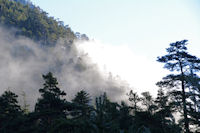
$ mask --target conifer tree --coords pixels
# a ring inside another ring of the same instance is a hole
[[[128,94],[127,94],[129,98],[128,99],[131,103],[133,106],[132,108],[134,109],[134,112],[141,110],[140,109],[138,105],[138,103],[142,100],[135,91],[134,93],[132,89]]]
[[[20,118],[21,118],[23,113],[19,105],[18,104],[17,98],[18,96],[14,93],[10,91],[5,91],[0,97],[0,132],[4,133],[4,132],[8,133],[17,132],[21,129],[19,128],[20,124],[22,124],[24,124],[20,122]]]
[[[90,113],[92,110],[91,106],[89,105],[91,100],[90,96],[89,95],[86,91],[82,90],[78,92],[76,93],[78,94],[76,94],[74,99],[72,99],[72,103],[74,103],[76,108],[73,113],[75,115],[80,117],[80,116],[84,117],[82,116],[87,117],[85,116],[89,117]]]
[[[189,123],[188,114],[187,98],[188,89],[187,84],[188,86],[187,77],[190,71],[190,69],[197,71],[199,70],[199,65],[200,61],[197,57],[192,55],[187,52],[187,46],[186,48],[187,42],[187,40],[181,40],[183,41],[178,41],[174,43],[171,43],[169,48],[166,49],[167,53],[166,55],[160,57],[159,56],[157,61],[165,64],[163,67],[175,73],[170,74],[163,78],[164,79],[156,84],[163,87],[173,88],[174,90],[172,91],[171,89],[172,94],[177,97],[175,99],[181,98],[181,103],[179,100],[180,105],[179,106],[183,107],[184,125],[185,131],[186,133],[190,133]]]
[[[35,108],[35,112],[38,114],[39,118],[41,121],[40,123],[43,128],[44,126],[44,130],[48,128],[52,124],[54,120],[61,118],[65,118],[66,106],[66,101],[61,97],[63,97],[67,94],[65,92],[60,90],[57,85],[58,85],[57,79],[55,78],[51,72],[47,73],[49,74],[43,75],[43,78],[45,82],[43,85],[43,88],[39,89],[39,91],[41,94],[41,98],[39,98],[36,104]]]

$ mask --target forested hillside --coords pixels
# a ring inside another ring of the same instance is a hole
[[[57,20],[53,17],[49,17],[47,13],[41,9],[40,8],[28,3],[25,2],[27,1],[23,1],[15,0],[17,1],[11,0],[0,0],[0,22],[8,27],[14,27],[18,29],[17,35],[22,35],[30,38],[36,41],[39,41],[46,45],[55,44],[58,39],[61,38],[66,38],[70,41],[72,41],[77,38],[76,37],[72,30],[66,25],[61,21]]]
[[[9,84],[8,89],[0,88],[5,90],[0,95],[0,133],[184,133],[196,133],[200,132],[200,81],[199,73],[200,69],[200,58],[199,58],[187,52],[187,40],[172,42],[166,50],[167,54],[158,57],[157,61],[164,64],[164,67],[170,71],[162,80],[157,82],[159,89],[155,98],[147,91],[139,94],[133,90],[126,92],[123,85],[120,80],[104,79],[97,71],[95,65],[87,64],[85,57],[80,57],[73,43],[77,39],[89,40],[85,34],[75,33],[61,21],[49,16],[46,12],[32,4],[30,1],[22,0],[0,0],[0,23],[5,29],[0,28],[0,79],[1,87]],[[35,44],[41,44],[47,47],[45,50]],[[62,85],[69,89],[61,88],[58,81],[62,81]],[[20,37],[22,36],[28,37],[25,39]],[[118,97],[124,97],[124,101]],[[38,73],[43,76],[38,77]],[[15,89],[9,89],[10,86]],[[19,88],[23,90],[19,92]],[[110,100],[113,98],[118,100]],[[15,30],[10,29],[15,28]]]

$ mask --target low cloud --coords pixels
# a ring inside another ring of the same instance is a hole
[[[132,49],[128,47],[131,45],[115,45],[103,43],[99,41],[91,41],[87,42],[81,43],[77,45],[79,50],[79,51],[83,51],[86,52],[91,59],[94,64],[95,62],[100,69],[101,73],[112,73],[112,75],[119,75],[120,78],[126,81],[134,90],[135,91],[139,93],[146,91],[150,91],[150,93],[154,96],[156,96],[158,88],[155,84],[157,82],[163,78],[168,72],[162,68],[163,64],[156,62],[156,57],[152,60],[146,56],[145,55],[141,55],[134,53]]]
[[[59,83],[59,87],[67,93],[67,99],[69,100],[73,98],[77,91],[83,89],[90,93],[91,96],[95,97],[103,93],[103,92],[107,92],[111,99],[116,101],[121,99],[125,96],[126,92],[129,87],[127,83],[116,77],[109,74],[102,73],[97,64],[92,63],[92,59],[88,57],[87,53],[81,52],[75,45],[68,42],[67,39],[62,39],[58,41],[55,47],[46,47],[34,42],[28,38],[15,36],[15,30],[11,29],[6,29],[1,26],[0,29],[0,81],[1,87],[0,91],[1,95],[5,90],[11,90],[18,94],[20,103],[24,103],[22,95],[25,91],[25,97],[27,104],[29,104],[32,109],[38,97],[40,96],[38,90],[43,87],[43,83],[42,74],[45,74],[50,71],[57,77]]]

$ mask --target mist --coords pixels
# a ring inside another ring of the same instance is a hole
[[[129,84],[121,79],[121,78],[114,76],[110,73],[105,73],[101,71],[97,64],[93,63],[91,58],[87,54],[86,52],[77,49],[77,45],[71,43],[66,39],[60,39],[55,46],[44,46],[29,39],[21,36],[15,36],[17,29],[6,29],[0,25],[0,82],[1,86],[0,93],[1,94],[6,90],[10,90],[16,93],[19,97],[19,101],[22,105],[26,100],[26,104],[30,105],[30,108],[33,109],[35,103],[40,95],[38,90],[43,87],[44,82],[42,78],[42,74],[47,74],[45,73],[52,72],[56,78],[57,77],[59,83],[59,87],[67,93],[66,99],[71,100],[77,92],[83,89],[87,91],[93,98],[100,95],[104,92],[106,92],[110,99],[115,101],[119,101],[125,98],[126,93],[129,88]],[[77,44],[83,43],[82,42],[78,42]],[[25,96],[21,95],[25,94]]]
[[[117,45],[106,43],[101,42],[101,41],[94,40],[92,41],[83,42],[79,44],[77,44],[79,51],[85,51],[91,59],[93,63],[96,63],[102,74],[103,73],[112,73],[112,75],[117,75],[128,83],[131,89],[132,89],[139,94],[145,91],[149,91],[154,97],[156,97],[158,89],[157,85],[156,87],[156,82],[160,81],[168,72],[167,70],[163,69],[163,65],[160,63],[156,61],[157,57],[152,58],[148,58],[148,56],[144,54],[142,55],[135,52],[137,50],[136,48],[134,52],[134,49],[130,48],[131,45],[121,44],[122,45]],[[132,44],[135,45],[140,45],[138,44]]]

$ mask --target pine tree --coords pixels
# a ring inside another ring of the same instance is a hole
[[[132,121],[133,117],[131,115],[131,107],[129,107],[126,103],[122,101],[120,106],[119,113],[119,121],[120,129],[125,132],[128,132],[129,127],[134,123]]]
[[[43,75],[43,78],[45,82],[43,85],[45,86],[43,88],[39,89],[39,91],[41,94],[41,98],[39,98],[36,104],[35,108],[35,112],[38,114],[40,121],[41,126],[45,128],[43,129],[46,130],[52,124],[54,120],[61,118],[66,118],[66,114],[65,113],[67,108],[66,107],[66,100],[61,98],[67,94],[65,92],[60,90],[57,85],[58,85],[57,79],[55,78],[51,72],[50,71],[47,75]]]
[[[20,125],[22,124],[24,124],[20,121],[23,114],[23,113],[19,105],[18,104],[17,98],[18,96],[14,93],[10,91],[5,91],[0,97],[0,132],[4,133],[4,132],[8,133],[17,132],[20,130]]]
[[[158,91],[157,97],[155,101],[156,105],[157,105],[157,109],[155,115],[160,121],[161,123],[163,133],[165,133],[169,132],[172,126],[175,125],[175,119],[173,115],[171,114],[174,112],[173,107],[169,100],[169,96],[166,95],[162,88],[161,87]]]
[[[190,100],[188,102],[189,109],[188,110],[188,114],[190,117],[189,116],[190,124],[194,125],[193,126],[193,131],[200,132],[200,127],[199,129],[200,125],[200,77],[196,74],[192,71],[194,70],[190,70],[190,74],[186,77],[187,82],[187,86],[189,89],[188,95],[187,96]]]
[[[134,93],[132,89],[127,95],[128,95],[129,99],[128,99],[132,104],[133,107],[132,107],[134,111],[135,112],[140,110],[139,105],[138,107],[138,103],[142,100],[135,91]]]
[[[119,114],[118,105],[119,104],[110,102],[110,101],[107,97],[106,93],[104,93],[104,94],[96,98],[96,102],[95,106],[96,110],[96,116],[94,122],[98,128],[99,132],[102,133],[114,133],[119,132],[120,127],[119,124]]]
[[[187,46],[186,48],[187,42],[187,40],[181,40],[183,41],[178,41],[174,43],[171,43],[169,48],[166,49],[166,50],[168,54],[161,57],[158,57],[158,62],[165,63],[164,67],[172,72],[174,72],[174,74],[170,74],[163,78],[163,81],[158,82],[157,85],[164,87],[173,88],[175,89],[172,91],[171,91],[174,96],[176,96],[176,99],[181,98],[181,102],[179,106],[182,106],[183,108],[184,124],[185,131],[186,133],[190,133],[189,124],[188,114],[187,101],[187,94],[188,90],[187,85],[187,78],[186,78],[191,68],[193,70],[198,70],[200,61],[196,56],[190,55],[187,51]],[[180,88],[181,90],[177,89]]]
[[[89,117],[91,110],[92,112],[92,106],[91,108],[90,103],[91,99],[89,95],[86,91],[82,90],[78,92],[76,93],[78,94],[76,94],[74,99],[72,99],[72,103],[74,104],[75,108],[72,112],[73,112],[72,115],[78,117]]]
[[[146,109],[149,113],[153,113],[154,109],[155,111],[156,106],[154,105],[154,101],[152,95],[151,96],[150,92],[147,91],[145,92],[140,93],[142,94],[141,101],[142,99],[142,103],[146,108]]]

